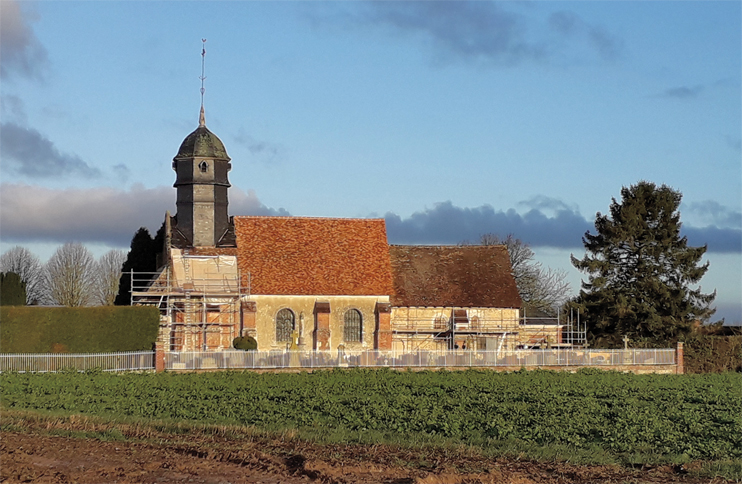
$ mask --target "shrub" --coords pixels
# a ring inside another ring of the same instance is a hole
[[[258,345],[256,339],[250,336],[244,337],[238,337],[234,339],[233,343],[233,347],[241,350],[252,351],[257,350]]]

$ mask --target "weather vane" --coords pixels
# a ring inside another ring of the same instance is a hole
[[[207,39],[202,38],[202,70],[201,75],[199,78],[201,81],[201,86],[200,90],[201,96],[201,105],[199,125],[201,126],[205,126],[204,103],[204,95],[205,91],[204,82],[206,78],[205,73],[205,53],[206,55],[205,44]]]

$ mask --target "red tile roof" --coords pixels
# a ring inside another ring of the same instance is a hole
[[[389,247],[394,283],[395,294],[391,299],[393,306],[464,307],[485,307],[516,308],[521,307],[522,303],[513,276],[507,249],[504,245],[484,246],[393,246]]]
[[[351,219],[249,216],[234,216],[236,234],[238,262],[243,280],[243,285],[247,285],[249,276],[252,293],[270,295],[390,295],[392,291],[392,278],[385,224],[384,219]]]

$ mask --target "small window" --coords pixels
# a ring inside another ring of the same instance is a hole
[[[291,340],[291,334],[295,327],[295,317],[293,312],[289,308],[284,308],[279,311],[276,317],[276,342],[287,342]]]
[[[360,311],[356,309],[349,309],[344,316],[344,342],[362,342],[362,319]]]
[[[206,173],[208,170],[209,165],[206,161],[202,161],[199,165],[199,168],[202,173]]]

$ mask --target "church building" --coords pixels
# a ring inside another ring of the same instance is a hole
[[[384,219],[370,219],[229,215],[228,195],[231,160],[221,140],[207,128],[202,105],[198,128],[185,138],[171,164],[176,174],[177,214],[167,214],[163,265],[156,276],[132,287],[133,304],[156,304],[161,310],[160,342],[170,351],[215,351],[231,349],[236,337],[253,337],[259,349],[283,351],[294,349],[357,352],[369,350],[504,349],[560,342],[560,326],[540,327],[521,323],[521,304],[506,246],[404,246],[388,244]]]

